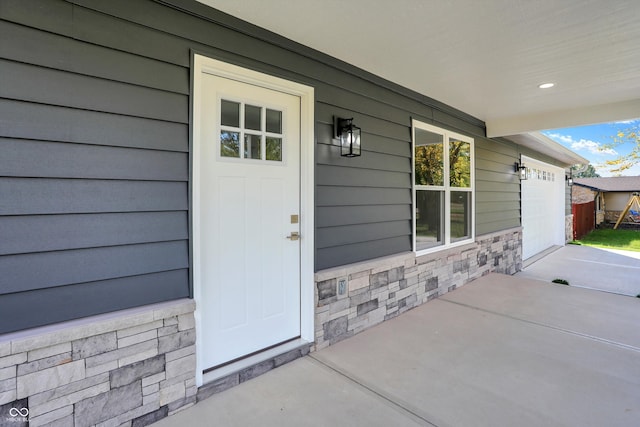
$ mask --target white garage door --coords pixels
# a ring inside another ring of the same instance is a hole
[[[565,182],[563,169],[522,155],[522,162],[528,169],[529,179],[521,181],[521,187],[523,239],[523,259],[527,259],[548,248],[555,245],[564,245],[565,241],[564,235],[565,213],[564,209],[565,197],[564,190]]]

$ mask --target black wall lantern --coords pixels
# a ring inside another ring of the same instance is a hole
[[[525,165],[518,162],[515,162],[514,167],[514,172],[519,173],[520,180],[525,180],[529,177],[528,176],[527,170]]]
[[[348,119],[344,119],[334,116],[334,137],[340,139],[341,151],[341,156],[350,157],[361,156],[361,129],[353,124],[353,118]]]
[[[569,175],[565,175],[565,178],[567,182],[568,186],[570,186],[570,188],[573,184],[572,172],[570,171]]]

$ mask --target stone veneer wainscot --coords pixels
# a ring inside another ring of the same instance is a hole
[[[411,252],[317,272],[315,276],[315,350],[323,348],[398,315],[412,308],[438,297],[490,272],[513,274],[522,269],[522,228],[516,228],[477,237],[476,242],[420,256]],[[337,286],[339,278],[348,278],[348,291],[342,295],[338,294]]]
[[[6,335],[0,337],[0,418],[2,422],[12,408],[28,408],[31,427],[44,426],[124,426],[139,427],[149,424],[195,403],[197,390],[195,383],[195,342],[194,301],[186,299],[122,311]],[[12,420],[11,425],[16,427],[27,424]]]

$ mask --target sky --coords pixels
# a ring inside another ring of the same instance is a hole
[[[619,131],[625,132],[631,128],[640,126],[640,119],[601,124],[578,127],[549,130],[542,132],[544,135],[566,147],[590,161],[599,175],[605,177],[618,175],[609,171],[611,167],[604,165],[605,161],[618,158],[620,154],[626,154],[631,150],[632,144],[628,143],[611,148],[605,148],[604,146],[613,142],[614,138]],[[623,172],[622,176],[636,176],[640,175],[640,164],[637,164],[633,167]]]

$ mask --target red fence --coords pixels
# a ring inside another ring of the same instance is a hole
[[[595,228],[595,203],[594,201],[582,204],[572,204],[573,222],[573,236],[574,240],[578,240],[587,234]]]

